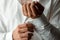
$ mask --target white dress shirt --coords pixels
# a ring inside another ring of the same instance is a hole
[[[30,18],[27,20],[28,21],[32,23],[35,25],[37,30],[35,30],[36,33],[34,33],[34,35],[31,40],[55,40],[55,37],[52,36],[52,34],[50,33],[50,28],[49,28],[50,26],[55,27],[55,28],[60,30],[60,0],[39,0],[40,3],[45,7],[45,10],[44,10],[43,15],[40,17],[35,19],[30,19]],[[22,5],[18,2],[18,0],[0,0],[0,40],[12,40],[12,32],[13,32],[13,30],[20,24],[24,23],[25,18],[26,19],[26,17],[23,15],[23,13],[22,13]],[[47,28],[44,27],[47,26]],[[51,25],[51,24],[53,24]],[[38,33],[36,34],[36,33]],[[56,40],[58,40],[56,39]],[[45,16],[44,16],[45,15]],[[42,16],[43,16],[43,17]],[[53,25],[53,26],[52,25]]]

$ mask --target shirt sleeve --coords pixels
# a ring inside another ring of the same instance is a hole
[[[60,35],[60,31],[47,21],[47,18],[42,14],[39,18],[33,19],[30,21],[29,22],[35,25],[36,30],[35,30],[38,35],[36,36],[41,37],[41,40],[51,40],[49,39],[54,40],[58,40],[60,36],[58,35]],[[29,18],[29,20],[30,20],[30,19]]]
[[[38,26],[42,27],[40,26],[44,26],[48,24],[49,23],[47,19],[43,13],[40,17],[33,19],[29,18],[26,22],[30,22],[31,23],[38,27]]]
[[[4,33],[0,32],[0,40],[12,40],[12,32]]]

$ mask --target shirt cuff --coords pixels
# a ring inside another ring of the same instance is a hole
[[[13,39],[12,36],[12,31],[7,33],[6,34],[6,40],[12,40]]]
[[[33,19],[30,18],[26,21],[33,24],[37,27],[35,28],[39,28],[40,26],[41,29],[44,28],[45,25],[49,24],[48,20],[47,22],[47,19],[43,13],[40,17]]]

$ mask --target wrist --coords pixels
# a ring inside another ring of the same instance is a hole
[[[33,24],[36,25],[40,24],[38,25],[41,26],[45,25],[49,23],[47,20],[47,19],[43,13],[40,17],[33,19],[30,18],[26,21],[31,23]]]

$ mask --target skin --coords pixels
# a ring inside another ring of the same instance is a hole
[[[23,24],[17,26],[17,27],[13,32],[13,40],[30,40],[33,35],[34,28],[35,26],[33,24],[29,23],[25,23]],[[22,5],[22,7],[23,15],[30,18],[34,19],[40,17],[42,14],[44,10],[44,8],[40,3],[36,2],[31,2],[33,3],[26,3]],[[32,33],[29,33],[30,32]]]
[[[33,35],[34,29],[35,26],[33,24],[29,23],[25,23],[23,24],[17,26],[17,27],[13,32],[13,40],[30,40]],[[30,33],[29,34],[29,32],[30,32]]]
[[[33,3],[27,3],[23,4],[22,8],[23,12],[24,17],[25,16],[33,19],[37,18],[41,16],[44,10],[44,8],[40,3],[36,2],[31,2]]]

